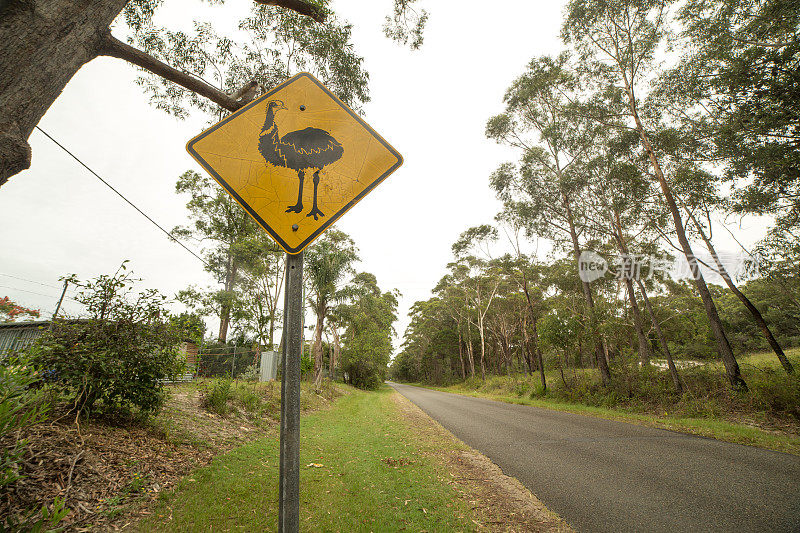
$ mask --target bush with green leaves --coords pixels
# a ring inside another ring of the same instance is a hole
[[[22,456],[27,445],[27,439],[19,439],[20,432],[44,419],[47,412],[47,404],[42,402],[42,395],[40,391],[31,387],[41,378],[35,368],[22,356],[10,356],[0,362],[0,432],[2,447],[0,454],[0,493],[13,483],[22,477],[19,468]]]
[[[35,386],[41,379],[39,372],[24,355],[13,355],[0,361],[0,494],[6,493],[16,481],[24,477],[20,468],[29,440],[23,437],[25,429],[46,419],[49,408],[41,389]],[[5,532],[52,531],[69,510],[65,508],[63,500],[56,498],[51,512],[45,504],[39,509],[32,509],[20,516],[5,516],[0,522],[0,531]]]
[[[229,410],[228,402],[232,397],[233,393],[232,388],[232,379],[228,377],[219,379],[213,381],[210,387],[203,392],[201,402],[204,408],[221,416],[226,416]]]
[[[77,320],[56,320],[49,331],[44,334],[31,349],[32,359],[52,382],[70,395],[76,409],[88,413],[100,405],[105,409],[130,411],[135,406],[143,414],[157,412],[165,400],[163,381],[182,372],[185,364],[178,355],[181,332],[169,321],[169,314],[164,306],[166,298],[154,290],[133,291],[134,281],[124,263],[113,276],[103,275],[84,284],[72,277],[71,281],[82,289],[76,299],[87,307],[89,318]]]

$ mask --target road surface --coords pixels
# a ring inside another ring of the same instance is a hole
[[[393,383],[393,387],[467,444],[490,458],[507,474],[517,478],[551,510],[556,512],[578,531],[595,532],[647,532],[651,531],[692,532],[800,531],[800,457],[792,455],[668,431],[580,415],[457,395]]]

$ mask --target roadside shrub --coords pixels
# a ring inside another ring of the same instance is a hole
[[[162,381],[183,371],[185,363],[178,357],[178,345],[181,339],[179,331],[170,324],[168,313],[164,307],[165,297],[152,290],[146,290],[137,294],[133,294],[133,280],[127,272],[124,263],[113,276],[101,276],[87,283],[81,283],[73,277],[72,281],[83,289],[77,298],[88,310],[89,318],[81,320],[55,320],[51,329],[39,338],[30,351],[33,362],[45,371],[58,387],[70,395],[76,409],[89,414],[98,402],[106,409],[129,411],[134,406],[144,413],[157,412],[166,400]]]
[[[259,415],[262,407],[262,400],[258,393],[250,386],[240,385],[233,390],[233,395],[236,403],[240,405],[245,411],[253,415]]]
[[[512,391],[516,396],[521,397],[529,393],[531,389],[531,384],[526,381],[517,381],[513,386]]]
[[[43,421],[47,416],[49,405],[44,399],[45,394],[36,386],[40,381],[40,374],[23,354],[8,357],[0,362],[0,494],[4,495],[11,489],[15,482],[24,477],[21,472],[21,464],[28,445],[28,439],[19,437],[27,428]],[[51,512],[45,504],[41,509],[32,509],[20,516],[4,516],[0,522],[0,531],[7,532],[40,531],[51,531],[70,510],[65,508],[63,500],[56,498]]]
[[[39,374],[24,356],[11,356],[0,362],[0,433],[2,448],[0,455],[0,493],[4,492],[9,486],[22,477],[19,466],[28,441],[18,437],[24,429],[42,421],[46,416],[48,408],[42,401],[42,395],[40,391],[30,388],[40,379]]]
[[[215,380],[211,386],[205,390],[202,396],[201,403],[204,408],[221,416],[227,415],[228,411],[228,402],[231,398],[232,394],[232,378],[223,378]]]
[[[260,377],[260,367],[256,364],[252,364],[246,368],[244,372],[239,376],[239,379],[250,382],[258,382]]]
[[[314,366],[314,362],[312,359],[310,354],[302,354],[301,359],[301,376],[305,378],[311,376],[313,371]]]

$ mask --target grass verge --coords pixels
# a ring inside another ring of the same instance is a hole
[[[447,466],[435,457],[443,443],[425,439],[408,429],[392,400],[392,391],[385,387],[377,392],[369,393],[357,391],[338,400],[331,409],[306,416],[302,419],[301,476],[301,530],[309,531],[471,531],[476,529],[473,512],[452,486]],[[211,465],[197,470],[181,482],[176,491],[165,495],[151,516],[138,524],[139,531],[275,531],[277,521],[278,439],[273,435],[242,446],[216,458]]]
[[[502,394],[465,389],[460,385],[441,387],[415,383],[413,385],[446,392],[506,402],[580,414],[662,428],[716,439],[729,442],[754,446],[800,455],[800,436],[766,430],[749,425],[711,418],[684,417],[631,412],[626,410],[589,406],[583,404],[544,398],[533,398],[511,394]]]

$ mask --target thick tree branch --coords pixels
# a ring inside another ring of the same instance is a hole
[[[232,112],[238,110],[243,104],[222,91],[185,72],[180,71],[141,51],[113,37],[110,32],[105,35],[99,54],[118,58],[134,64],[200,95],[207,98],[227,110]]]
[[[292,10],[303,15],[308,16],[317,22],[324,23],[326,19],[327,14],[325,9],[310,2],[302,0],[253,0],[257,3],[265,5],[270,5],[282,7]]]

